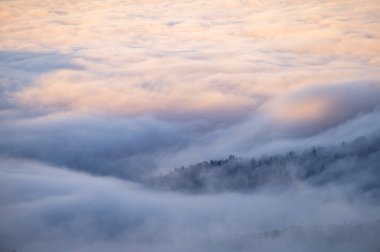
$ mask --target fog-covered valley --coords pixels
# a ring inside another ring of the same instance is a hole
[[[187,1],[157,0],[61,1],[14,0],[0,2],[0,252],[101,252],[195,252],[270,252],[285,251],[378,252],[380,247],[380,3],[376,0],[319,1],[201,0]]]

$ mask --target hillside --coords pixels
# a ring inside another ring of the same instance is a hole
[[[187,167],[177,168],[167,174],[152,178],[146,183],[155,188],[193,193],[211,193],[227,191],[251,191],[268,186],[280,189],[299,182],[304,182],[314,186],[331,183],[350,184],[354,179],[359,190],[363,190],[374,196],[379,196],[380,180],[380,138],[372,140],[364,138],[359,138],[349,143],[343,142],[338,146],[326,148],[314,147],[299,153],[291,151],[282,155],[263,156],[257,159],[240,158],[230,155],[227,159],[206,161]]]

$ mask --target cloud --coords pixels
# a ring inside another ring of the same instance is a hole
[[[186,251],[251,251],[252,247],[264,251],[273,251],[285,246],[289,249],[300,251],[316,246],[312,251],[323,249],[328,251],[354,251],[359,248],[374,252],[378,248],[377,237],[373,234],[379,231],[378,215],[379,207],[366,201],[346,187],[335,186],[316,189],[300,185],[299,189],[273,193],[266,191],[256,194],[227,194],[203,196],[190,196],[172,193],[162,193],[150,191],[130,182],[107,178],[100,178],[26,160],[16,160],[2,159],[1,177],[0,232],[2,248],[8,250],[28,250],[49,251],[53,248],[57,251],[101,251],[106,248],[113,251],[121,249],[140,251],[174,251],[178,249]],[[348,240],[345,235],[353,235]]]
[[[360,4],[350,2],[343,6],[335,2],[316,4],[313,0],[301,4],[291,1],[286,5],[281,2],[265,3],[257,1],[193,2],[171,2],[168,9],[165,1],[143,1],[121,5],[117,2],[54,5],[29,2],[4,2],[0,18],[5,21],[1,58],[5,59],[2,64],[4,104],[1,112],[3,137],[2,152],[9,156],[31,158],[84,170],[93,169],[102,173],[126,176],[133,170],[140,175],[157,167],[164,170],[212,158],[223,158],[232,153],[243,156],[260,155],[264,150],[270,153],[304,145],[324,144],[328,145],[351,137],[338,133],[346,124],[378,113],[373,111],[378,104],[379,62],[375,53],[378,49],[376,11],[380,6],[371,0]],[[366,136],[367,124],[351,130],[355,136],[360,132]],[[334,131],[334,141],[324,141],[324,132]],[[130,127],[142,128],[137,135]],[[165,9],[165,15],[157,15],[160,9]]]
[[[74,69],[78,70],[81,68],[73,63],[68,55],[61,54],[57,52],[47,51],[49,52],[33,52],[18,50],[12,50],[6,51],[0,51],[0,95],[1,99],[0,106],[2,110],[14,108],[13,94],[30,85],[40,75],[45,74],[60,69]]]
[[[374,237],[379,231],[378,203],[368,202],[353,190],[355,183],[347,188],[338,183],[332,186],[317,188],[301,185],[297,188],[274,194],[269,190],[254,194],[230,194],[193,196],[152,191],[133,183],[151,175],[206,160],[226,158],[230,154],[247,158],[304,150],[312,146],[331,148],[359,137],[374,138],[380,134],[379,89],[380,69],[380,5],[377,0],[352,1],[270,1],[246,0],[207,1],[126,0],[62,2],[29,0],[0,1],[0,171],[0,247],[10,251],[105,251],[208,251],[273,251],[285,248],[294,251],[377,251],[379,246]]]
[[[269,115],[274,124],[277,124],[284,128],[290,128],[294,133],[300,135],[305,134],[312,135],[342,123],[354,117],[360,113],[364,114],[371,111],[380,104],[380,86],[377,82],[365,81],[359,81],[351,83],[345,83],[333,85],[327,85],[310,87],[287,94],[264,105],[263,113]]]
[[[55,164],[62,165],[100,175],[112,175],[127,178],[132,178],[145,173],[156,167],[155,158],[159,153],[172,151],[186,145],[190,140],[191,134],[195,134],[189,125],[179,123],[172,124],[147,118],[124,119],[118,118],[101,118],[87,115],[69,114],[62,114],[53,116],[44,116],[28,118],[20,118],[3,120],[0,132],[3,137],[0,145],[1,155],[41,160]]]
[[[1,47],[12,52],[17,44],[24,45],[25,49],[33,53],[42,52],[49,48],[68,56],[79,69],[68,69],[62,67],[46,74],[36,73],[35,81],[28,87],[13,95],[16,105],[31,110],[76,110],[121,115],[146,115],[175,120],[195,120],[199,118],[219,123],[230,123],[242,120],[252,113],[265,99],[282,95],[290,90],[326,83],[353,82],[364,78],[379,80],[377,54],[378,50],[376,12],[380,6],[372,1],[366,1],[360,5],[354,2],[347,3],[343,8],[338,2],[316,4],[313,0],[302,4],[291,1],[286,6],[279,1],[270,4],[257,1],[226,1],[222,4],[216,3],[199,1],[170,3],[171,8],[166,8],[167,1],[145,1],[120,5],[117,1],[102,3],[63,4],[59,6],[28,1],[22,4],[9,2],[3,3],[2,19],[6,19]],[[50,56],[40,56],[38,66],[48,66],[55,65]],[[23,67],[31,67],[33,63],[21,62]],[[160,9],[165,9],[165,15],[156,15]],[[14,69],[15,65],[7,64],[7,68]],[[176,26],[167,26],[174,21]]]
[[[163,159],[161,166],[166,170],[170,167],[177,167],[212,159],[223,159],[232,154],[249,158],[263,155],[282,154],[292,150],[299,151],[315,146],[333,146],[340,145],[342,141],[352,141],[362,136],[369,138],[376,137],[380,131],[379,111],[380,91],[378,84],[364,81],[359,83],[345,83],[307,88],[295,91],[268,102],[247,120],[227,128],[222,128],[206,133],[195,139],[188,145],[178,151],[172,159]]]

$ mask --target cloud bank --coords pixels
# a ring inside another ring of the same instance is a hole
[[[123,250],[144,251],[251,251],[256,248],[262,251],[276,251],[286,246],[287,250],[296,251],[355,251],[359,249],[376,252],[379,246],[378,237],[380,226],[378,219],[379,205],[365,201],[349,186],[329,186],[321,188],[315,188],[300,184],[298,188],[277,192],[265,191],[255,194],[225,194],[202,196],[194,196],[172,193],[162,193],[150,191],[138,185],[115,179],[94,177],[58,167],[49,166],[27,160],[3,160],[1,174],[1,215],[7,217],[1,219],[0,233],[4,251],[15,249],[19,251],[100,251],[106,249],[113,251]]]
[[[126,0],[64,2],[27,0],[0,1],[0,149],[0,220],[0,248],[6,251],[117,251],[122,250],[145,251],[275,251],[288,245],[291,251],[377,251],[380,246],[374,237],[379,234],[378,201],[373,202],[355,190],[358,181],[353,180],[344,186],[337,181],[325,187],[316,187],[302,183],[277,195],[270,190],[250,194],[232,193],[192,196],[179,193],[148,190],[140,182],[153,176],[164,175],[177,167],[187,166],[211,159],[223,159],[232,154],[245,159],[304,151],[316,146],[332,150],[362,137],[370,140],[377,139],[380,134],[380,6],[377,0],[351,1],[271,1],[245,0],[202,1]]]

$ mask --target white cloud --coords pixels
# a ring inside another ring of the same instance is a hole
[[[2,159],[0,182],[1,193],[0,214],[0,236],[5,250],[72,251],[100,251],[106,250],[163,251],[250,251],[254,248],[263,251],[278,250],[284,246],[293,251],[317,251],[321,249],[325,251],[355,251],[359,249],[376,252],[377,236],[373,234],[379,231],[378,214],[380,207],[361,200],[347,187],[338,187],[312,188],[302,185],[296,190],[277,192],[263,191],[256,194],[227,194],[199,196],[152,192],[132,183],[115,179],[95,177],[26,160],[16,160]],[[348,234],[353,238],[347,239]]]
[[[83,251],[128,249],[135,251],[152,251],[152,245],[159,251],[184,251],[184,244],[189,245],[189,250],[221,251],[220,245],[226,240],[226,251],[236,250],[241,238],[239,231],[248,234],[253,221],[253,232],[300,223],[305,226],[320,222],[324,225],[349,221],[353,231],[356,222],[366,221],[364,217],[378,217],[377,207],[347,201],[330,188],[320,191],[308,188],[289,195],[228,195],[194,197],[150,192],[124,181],[101,177],[97,178],[72,171],[82,170],[94,174],[136,179],[156,171],[167,171],[174,167],[217,158],[224,158],[230,154],[249,157],[303,149],[313,145],[333,145],[362,136],[370,137],[379,135],[380,77],[380,3],[376,0],[352,1],[305,1],[213,0],[177,1],[156,0],[122,1],[116,0],[52,1],[19,0],[0,2],[0,155],[1,172],[0,195],[2,221],[0,228],[0,244],[15,245],[26,246],[19,249],[45,251],[57,250]],[[284,244],[292,244],[294,251],[305,251],[302,243],[297,247],[292,237],[286,235],[276,242],[264,238],[261,250],[271,251]],[[352,250],[372,251],[360,241],[352,242]],[[325,244],[323,236],[306,227],[317,238],[314,242]],[[252,249],[255,245],[248,242],[246,247],[240,247],[242,251]],[[128,236],[129,225],[134,227],[132,238]],[[57,166],[66,166],[71,171],[61,170]],[[346,251],[337,245],[331,249]],[[303,207],[294,212],[294,205]],[[122,218],[122,225],[113,225]],[[340,231],[327,227],[334,234]],[[118,238],[109,238],[116,232]],[[348,192],[340,188],[337,193]],[[208,241],[204,233],[212,236]],[[332,199],[324,201],[332,193]]]

